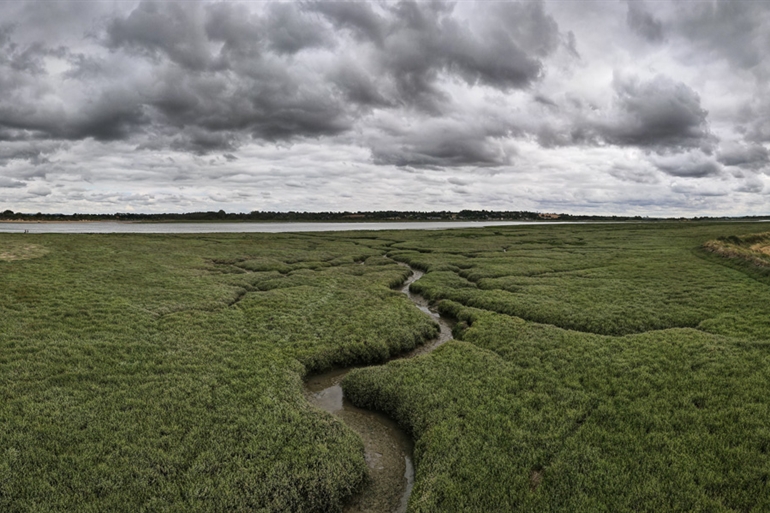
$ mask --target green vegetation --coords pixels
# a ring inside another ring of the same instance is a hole
[[[353,239],[342,241],[310,236],[214,235],[201,236],[1,235],[0,254],[34,243],[48,253],[35,259],[0,260],[0,511],[334,511],[365,477],[363,447],[355,434],[334,417],[310,407],[301,392],[303,374],[335,365],[379,361],[433,336],[436,327],[402,295],[388,288],[405,280],[405,269],[381,258],[381,252]]]
[[[453,232],[417,236],[393,245],[393,256],[428,271],[413,287],[439,303],[444,313],[458,318],[457,339],[427,356],[351,372],[343,384],[347,395],[359,406],[385,411],[415,436],[416,485],[410,501],[411,511],[767,511],[770,507],[770,398],[770,307],[767,286],[752,273],[739,272],[699,248],[705,241],[720,235],[753,230],[751,225],[684,224],[680,225],[603,225]]]
[[[433,336],[437,327],[394,288],[409,272],[392,258],[428,271],[413,287],[457,319],[456,338],[429,355],[351,371],[342,386],[356,404],[387,412],[415,437],[416,484],[410,502],[410,511],[768,511],[770,504],[770,303],[763,269],[703,245],[714,240],[759,253],[764,241],[743,235],[759,231],[754,223],[663,223],[519,226],[464,230],[304,234],[108,235],[0,235],[0,278],[0,511],[335,511],[364,480],[366,467],[359,438],[335,417],[311,407],[302,394],[302,377],[331,367],[380,362]]]

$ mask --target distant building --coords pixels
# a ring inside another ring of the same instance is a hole
[[[557,219],[560,217],[559,214],[553,213],[541,213],[537,215],[539,216],[538,217],[542,219]]]

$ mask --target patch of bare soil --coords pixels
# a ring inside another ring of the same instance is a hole
[[[530,489],[533,493],[539,487],[542,481],[543,475],[543,470],[532,470],[530,477]]]

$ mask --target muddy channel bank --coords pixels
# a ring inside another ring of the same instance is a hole
[[[338,417],[361,436],[365,447],[365,457],[368,468],[369,478],[367,485],[347,503],[343,511],[347,513],[361,512],[382,513],[405,513],[414,481],[413,452],[413,441],[390,419],[383,414],[355,407],[344,396],[340,383],[351,368],[346,368],[312,376],[305,382],[305,392],[309,402],[315,406],[331,413]],[[419,309],[433,318],[440,325],[440,334],[434,339],[405,354],[399,355],[391,359],[411,358],[429,352],[452,338],[452,320],[442,317],[430,308],[426,299],[409,291],[410,285],[422,277],[424,272],[411,268],[412,274],[400,289]]]

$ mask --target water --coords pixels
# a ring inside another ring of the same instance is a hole
[[[344,509],[344,513],[405,513],[414,482],[413,442],[393,421],[381,413],[357,408],[345,397],[340,383],[351,369],[346,367],[310,377],[305,384],[307,399],[314,405],[337,416],[360,435],[365,447],[365,457],[369,472],[369,481],[363,490],[352,498]],[[440,334],[434,339],[397,358],[411,358],[431,351],[452,338],[452,320],[444,318],[429,308],[428,302],[421,296],[409,291],[409,285],[423,276],[423,271],[412,269],[413,273],[400,289],[420,310],[434,318],[440,327]]]
[[[0,222],[0,232],[22,233],[27,230],[31,233],[270,233],[303,232],[394,230],[436,230],[456,228],[472,228],[476,227],[545,224],[525,221],[478,221],[394,222],[373,223],[369,222],[342,222],[338,223],[324,222],[286,222],[264,223],[246,222],[152,223],[107,221],[89,222],[66,222]],[[546,224],[576,224],[567,222],[549,222]]]

